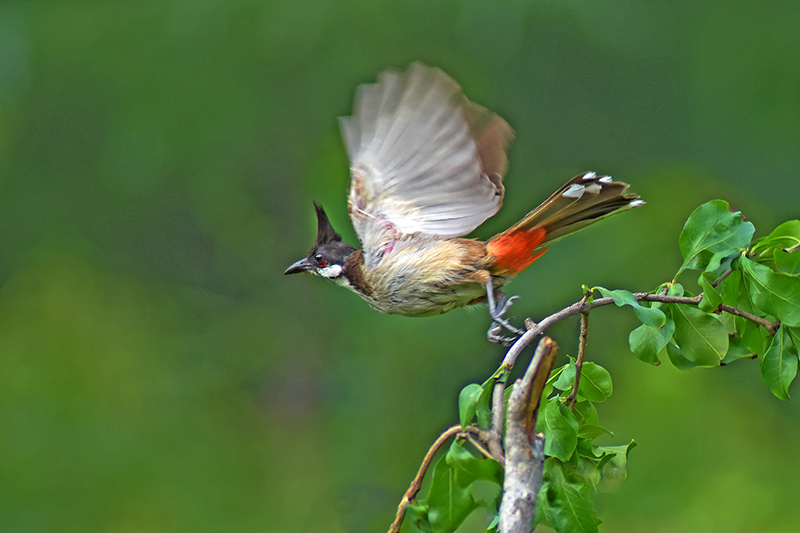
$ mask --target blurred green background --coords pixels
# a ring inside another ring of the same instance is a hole
[[[170,531],[373,532],[385,529],[426,448],[440,431],[457,421],[456,394],[465,384],[485,380],[504,352],[485,341],[485,308],[421,320],[377,314],[356,296],[318,278],[282,276],[286,266],[307,253],[315,234],[312,199],[324,203],[337,230],[354,243],[346,211],[347,163],[335,118],[349,113],[355,88],[389,66],[402,67],[417,59],[440,67],[461,82],[470,98],[504,116],[516,130],[504,210],[475,233],[483,239],[507,227],[578,171],[596,170],[630,182],[649,204],[560,243],[509,287],[520,297],[513,314],[540,317],[580,298],[580,283],[643,290],[670,279],[680,262],[676,241],[684,219],[703,201],[723,197],[745,213],[762,236],[780,222],[800,215],[800,3],[789,1],[553,0],[494,3],[482,1],[171,0],[130,2],[3,2],[0,6],[0,531]],[[757,361],[688,372],[642,364],[626,348],[632,313],[609,307],[592,313],[588,357],[612,370],[616,394],[601,407],[601,421],[617,433],[608,443],[640,442],[630,459],[628,480],[597,501],[606,532],[795,531],[800,523],[799,409],[797,398],[781,403],[762,385]],[[575,353],[577,325],[573,320],[552,330],[564,353]],[[484,531],[483,517],[476,516],[463,531]]]

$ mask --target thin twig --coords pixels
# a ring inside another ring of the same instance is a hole
[[[462,428],[461,424],[457,424],[444,431],[434,442],[429,448],[424,457],[418,471],[398,505],[395,518],[390,527],[387,533],[395,533],[399,532],[408,505],[413,501],[420,489],[425,475],[432,462],[435,455],[448,439],[461,433],[468,433],[476,436],[480,439],[484,441],[488,440],[487,432],[475,426],[469,426]],[[475,445],[482,454],[486,451],[483,448]]]
[[[763,318],[754,315],[748,312],[723,304],[720,307],[721,310],[733,315],[741,317],[756,323],[764,327],[770,334],[774,336],[781,322],[771,322]]]
[[[470,443],[474,447],[486,458],[496,459],[494,457],[484,445],[484,444],[478,441],[472,434],[466,433],[464,436]]]
[[[724,312],[744,318],[764,327],[771,335],[775,334],[780,324],[779,322],[773,322],[748,312],[722,303],[719,308]],[[699,304],[703,297],[702,293],[693,297],[682,297],[662,295],[655,295],[648,293],[633,293],[638,301],[650,301],[668,303],[678,303],[694,305]]]
[[[448,439],[461,431],[463,427],[459,424],[450,427],[439,436],[430,447],[425,455],[416,475],[407,490],[404,494],[398,506],[395,519],[389,528],[388,533],[395,533],[399,532],[405,514],[406,508],[420,490],[424,476],[438,450]]]
[[[575,365],[575,378],[572,390],[566,401],[570,410],[573,410],[577,397],[581,376],[583,362],[588,334],[588,311],[581,314],[581,326],[579,338],[579,345],[577,357]]]
[[[711,285],[715,288],[725,279],[732,273],[732,269],[728,269],[728,270],[724,272],[721,276],[714,281]]]

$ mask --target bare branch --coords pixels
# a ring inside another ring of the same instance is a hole
[[[721,304],[719,309],[727,313],[744,318],[764,327],[771,335],[775,334],[780,324],[779,322],[772,322],[756,315],[725,304]],[[662,295],[655,295],[648,293],[634,293],[634,296],[640,301],[649,301],[669,303],[680,303],[694,305],[699,304],[703,297],[702,293],[693,297],[681,297]],[[720,280],[727,276],[723,274]]]
[[[416,475],[407,490],[404,494],[398,506],[395,519],[389,528],[388,533],[395,533],[399,532],[405,514],[406,508],[420,490],[424,476],[439,448],[451,437],[460,432],[462,428],[460,424],[452,426],[443,432],[433,443],[425,455]]]
[[[781,322],[771,322],[763,318],[754,315],[748,312],[723,304],[720,307],[721,310],[730,314],[741,317],[763,326],[770,334],[774,336]]]
[[[583,312],[581,315],[581,327],[579,339],[579,346],[575,366],[575,378],[572,390],[566,401],[569,409],[573,410],[576,400],[581,377],[582,367],[588,334],[588,312]]]
[[[500,525],[499,530],[503,533],[530,533],[535,513],[537,495],[541,487],[544,461],[544,437],[540,434],[534,434],[540,400],[557,352],[557,344],[546,336],[539,342],[534,355],[522,379],[515,382],[508,404],[505,441],[506,457],[503,496],[500,508]]]
[[[730,268],[725,272],[710,285],[715,288],[725,279],[733,272]]]

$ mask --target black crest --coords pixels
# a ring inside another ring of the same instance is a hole
[[[324,210],[320,204],[314,202],[314,205],[317,217],[318,225],[317,235],[314,247],[315,249],[332,242],[341,241],[341,237],[333,228]]]

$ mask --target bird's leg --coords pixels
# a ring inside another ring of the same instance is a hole
[[[487,332],[487,336],[490,342],[502,344],[509,347],[524,331],[513,326],[504,316],[519,296],[506,297],[505,292],[499,291],[495,292],[491,277],[485,286],[489,311],[492,319],[492,324]],[[499,334],[504,329],[513,334],[513,337],[507,337]]]

